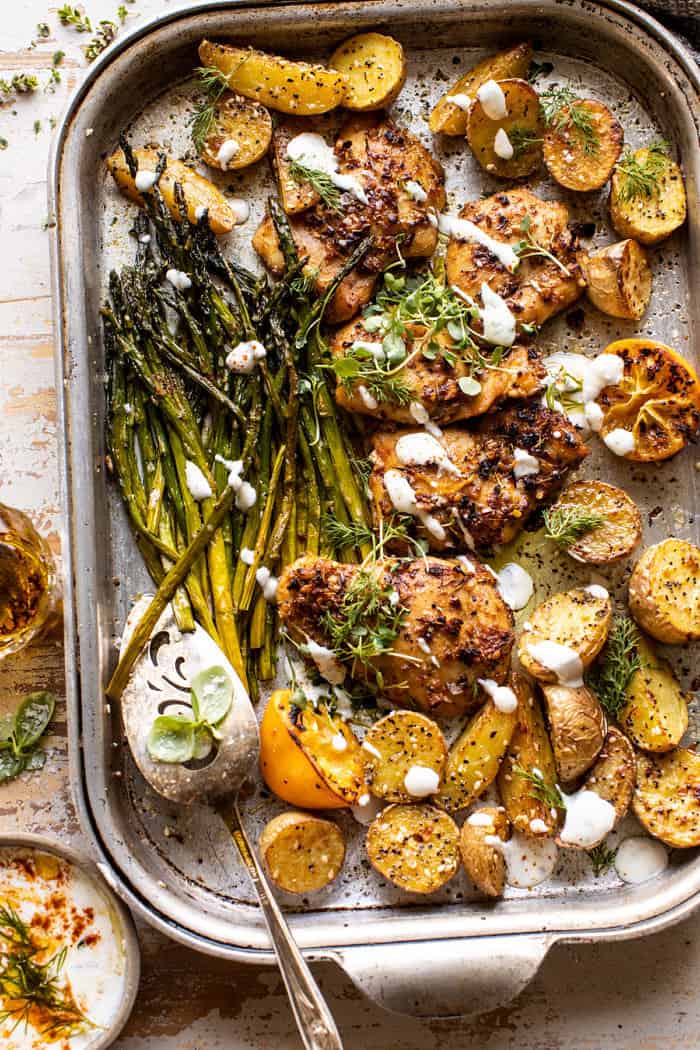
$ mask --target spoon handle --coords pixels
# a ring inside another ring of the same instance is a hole
[[[343,1050],[342,1041],[330,1010],[295,941],[270,887],[269,883],[245,831],[236,802],[229,802],[219,810],[229,829],[245,864],[257,893],[265,921],[269,932],[297,1026],[306,1050]]]

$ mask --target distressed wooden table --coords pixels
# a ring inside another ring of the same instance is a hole
[[[3,0],[0,25],[0,78],[27,71],[40,77],[40,90],[0,108],[0,136],[8,142],[0,158],[0,500],[27,510],[60,556],[62,522],[57,490],[56,429],[45,175],[52,121],[87,66],[81,48],[87,37],[59,24],[55,7],[47,8],[47,0]],[[553,949],[533,984],[511,1006],[473,1021],[427,1022],[388,1014],[368,1003],[334,967],[320,968],[319,975],[349,1050],[466,1050],[473,1047],[495,1050],[518,1043],[522,1050],[632,1048],[639,1050],[677,1050],[699,1047],[700,1003],[695,993],[700,977],[700,916],[682,925],[641,942]],[[142,926],[143,980],[135,1011],[116,1047],[126,1050],[294,1050],[300,1046],[280,981],[274,970],[231,965],[192,953]],[[76,846],[83,845],[68,786],[64,709],[59,706],[45,771],[0,787],[0,827],[49,833]],[[59,632],[27,653],[0,665],[0,713],[30,689],[49,688],[62,696],[64,655]],[[101,18],[117,20],[118,0],[87,0],[87,10],[94,27]],[[168,0],[139,0],[127,8],[129,24],[163,9]],[[65,52],[54,93],[43,91],[57,49]],[[33,46],[39,21],[49,23],[50,35]]]

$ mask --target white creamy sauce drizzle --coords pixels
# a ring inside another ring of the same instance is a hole
[[[543,837],[534,838],[525,835],[518,831],[513,831],[510,839],[505,843],[496,835],[486,835],[483,840],[502,853],[506,864],[508,884],[515,887],[530,888],[541,883],[550,877],[556,866],[558,854],[557,846],[551,838]]]
[[[408,480],[398,470],[389,470],[385,472],[383,480],[385,489],[395,510],[418,518],[429,533],[439,541],[444,540],[446,535],[444,528],[430,513],[418,507],[416,493]]]
[[[538,459],[526,450],[515,447],[513,454],[514,462],[513,473],[516,480],[526,477],[538,474],[540,470],[540,463]]]
[[[434,793],[438,789],[440,777],[438,773],[431,768],[416,764],[411,766],[407,772],[404,779],[404,786],[407,793],[416,798],[422,798]]]
[[[495,80],[490,79],[479,88],[476,94],[477,99],[479,100],[486,116],[493,120],[498,120],[504,118],[507,112],[505,95],[499,84]]]
[[[633,433],[622,428],[615,428],[603,437],[604,443],[609,450],[618,456],[623,457],[634,451],[636,447],[636,441]]]
[[[136,189],[140,192],[146,192],[153,188],[156,181],[157,175],[155,171],[139,170],[137,172],[134,180]]]
[[[417,640],[418,647],[427,655],[431,655],[432,651],[429,643],[426,639],[422,637],[418,637]]]
[[[268,602],[273,602],[276,597],[278,585],[278,580],[266,566],[260,566],[256,572],[256,580],[262,591],[264,599]]]
[[[185,273],[172,267],[166,273],[166,278],[171,285],[178,291],[184,291],[192,287],[192,282],[189,276]]]
[[[238,509],[245,512],[251,509],[256,504],[257,496],[255,488],[248,482],[242,479],[243,464],[242,460],[231,461],[217,454],[214,461],[221,463],[229,472],[227,480],[228,487],[232,488],[236,494],[235,503]]]
[[[340,753],[346,751],[348,745],[345,737],[342,732],[338,731],[331,739],[331,745],[334,751]]]
[[[492,345],[512,346],[516,335],[516,319],[503,298],[490,289],[489,285],[484,282],[481,286],[481,294],[482,306],[480,313],[483,329],[483,338]]]
[[[228,206],[233,213],[236,220],[236,224],[239,225],[244,224],[250,216],[250,206],[245,200],[238,198],[232,198],[227,201]]]
[[[534,834],[546,834],[549,830],[548,825],[540,818],[532,818],[529,823],[530,831]]]
[[[396,443],[395,450],[399,462],[405,465],[414,465],[418,466],[435,465],[440,473],[448,473],[461,477],[460,471],[450,459],[446,451],[436,438],[426,432],[420,432],[402,435]]]
[[[378,405],[376,398],[372,395],[364,384],[360,384],[357,389],[361,400],[365,408],[369,411],[373,411],[377,409]]]
[[[590,584],[583,589],[593,597],[602,600],[607,600],[609,597],[609,593],[606,588],[598,584]]]
[[[413,200],[422,203],[426,201],[428,197],[428,195],[422,186],[416,180],[407,180],[405,184],[405,190]]]
[[[426,431],[434,437],[439,438],[442,436],[442,431],[436,424],[432,422],[424,405],[420,402],[411,402],[409,406],[409,411],[414,420],[425,427]]]
[[[489,827],[493,828],[493,819],[491,814],[478,809],[477,811],[469,815],[466,822],[471,826],[478,827]]]
[[[513,146],[506,132],[503,128],[499,128],[495,135],[493,148],[496,155],[500,158],[506,160],[512,159],[514,152]]]
[[[384,361],[386,357],[382,344],[363,340],[355,340],[350,347],[351,350],[356,351],[360,350],[370,354],[378,361]]]
[[[342,190],[350,193],[366,206],[369,202],[361,182],[353,175],[347,174],[340,174],[338,168],[338,161],[334,151],[318,133],[304,132],[292,138],[287,147],[287,157],[311,169],[327,174],[335,186]]]
[[[582,354],[558,351],[544,359],[548,383],[554,383],[555,394],[566,395],[567,405],[565,409],[558,401],[555,406],[561,411],[578,427],[585,431],[599,432],[603,417],[603,411],[595,401],[606,386],[619,384],[624,374],[624,363],[619,355],[603,353],[591,359]]]
[[[192,461],[186,459],[185,468],[185,472],[187,488],[195,501],[200,501],[212,497],[213,493],[210,485],[202,470]]]
[[[216,158],[217,162],[223,170],[228,170],[229,163],[240,153],[240,145],[235,139],[227,139],[220,145]]]
[[[254,551],[251,549],[246,547],[242,547],[240,551],[240,560],[245,564],[249,566],[253,564],[255,557]]]
[[[578,653],[570,647],[550,640],[544,640],[540,642],[531,642],[527,643],[527,649],[531,657],[540,664],[555,674],[559,683],[573,687],[579,687],[583,685],[583,667],[581,659]]]
[[[448,97],[449,102],[464,111],[468,111],[472,104],[472,99],[466,93],[458,92]]]
[[[518,700],[516,695],[512,688],[500,685],[493,680],[489,679],[478,679],[478,683],[491,699],[498,710],[504,713],[510,713],[516,710],[518,705]]]
[[[668,867],[668,852],[661,842],[643,836],[634,836],[623,841],[618,848],[615,860],[615,868],[620,878],[627,883],[635,884],[643,882],[658,876]]]
[[[474,564],[467,556],[463,555],[458,555],[456,559],[468,573],[475,573],[476,569]]]
[[[582,848],[589,848],[602,841],[613,828],[616,817],[615,807],[596,793],[584,787],[570,795],[562,793],[566,809],[565,821],[559,837],[562,843],[578,846]]]
[[[534,592],[534,584],[531,576],[526,570],[516,563],[509,562],[497,573],[497,584],[499,592],[503,600],[512,610],[517,611],[523,609],[529,602]]]
[[[363,749],[373,756],[381,760],[382,756],[380,751],[370,742],[365,740],[361,745]]]
[[[502,263],[509,271],[513,272],[517,269],[519,262],[519,257],[511,245],[496,240],[483,231],[480,227],[468,220],[459,218],[443,213],[435,216],[429,212],[428,219],[444,234],[457,240],[476,243],[484,247]]]
[[[258,362],[266,357],[266,348],[257,340],[241,341],[231,349],[226,358],[226,365],[229,370],[237,374],[248,374],[252,373]]]
[[[346,669],[339,661],[334,651],[316,642],[307,635],[306,644],[306,651],[315,664],[320,674],[333,685],[340,685],[346,678]]]

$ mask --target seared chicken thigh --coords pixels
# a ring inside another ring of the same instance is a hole
[[[507,679],[514,636],[512,614],[501,598],[494,578],[483,565],[430,557],[414,560],[380,561],[367,566],[344,564],[309,555],[300,558],[282,572],[278,589],[278,613],[292,636],[303,644],[311,640],[321,646],[332,647],[333,639],[328,617],[337,622],[345,616],[348,590],[372,587],[377,579],[393,610],[399,610],[398,633],[368,667],[358,661],[345,663],[346,674],[380,683],[379,694],[398,706],[414,708],[439,716],[459,714],[484,701],[476,685],[478,678],[488,678],[502,683]],[[370,629],[377,624],[377,616],[370,616],[364,626]]]
[[[564,415],[533,401],[521,402],[488,416],[472,429],[449,427],[438,438],[419,430],[379,431],[374,435],[370,484],[373,507],[379,520],[390,516],[398,511],[391,497],[396,491],[396,474],[405,479],[413,491],[418,530],[435,551],[450,548],[484,550],[506,543],[518,534],[531,514],[555,495],[569,470],[578,466],[588,451],[577,430]]]

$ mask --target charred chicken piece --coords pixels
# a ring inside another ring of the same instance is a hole
[[[502,683],[507,679],[514,636],[512,614],[501,598],[492,574],[480,564],[426,557],[415,560],[386,560],[359,566],[308,555],[298,559],[283,571],[278,588],[278,607],[281,618],[293,638],[304,644],[310,640],[332,651],[325,658],[337,661],[349,676],[375,684],[380,695],[398,706],[420,709],[428,713],[443,716],[459,714],[481,703],[476,680],[482,677]],[[369,661],[349,658],[347,642],[339,643],[339,628],[364,597],[368,614],[361,622],[361,632],[354,641],[367,646],[367,632],[378,632],[391,622],[395,629],[379,634],[383,642]],[[369,602],[381,593],[379,604]]]

